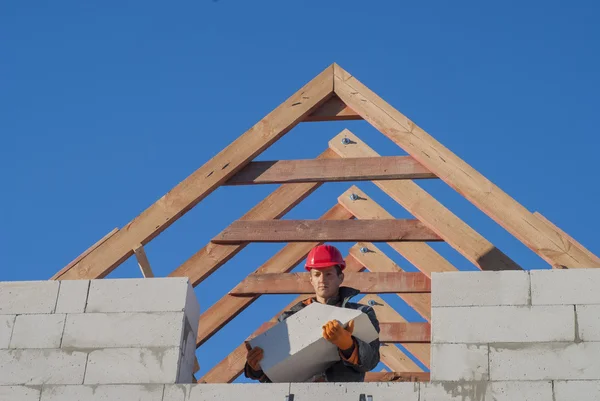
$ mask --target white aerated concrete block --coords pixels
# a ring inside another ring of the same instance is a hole
[[[42,392],[40,401],[162,401],[164,386],[159,384],[153,385],[76,385],[72,386],[54,385],[44,386]]]
[[[10,348],[60,348],[61,341],[66,315],[64,314],[33,314],[31,315],[21,315],[17,316],[15,321],[12,338],[10,344]]]
[[[600,269],[595,268],[591,269],[563,269],[541,270],[534,270],[530,271],[531,281],[532,305],[538,305],[575,304],[600,304],[600,291],[597,290],[600,286]]]
[[[88,280],[62,280],[60,283],[60,287],[58,296],[58,300],[56,308],[56,313],[83,313],[85,309],[90,281]]]
[[[40,395],[41,387],[29,386],[0,386],[0,401],[40,401]]]
[[[184,312],[160,312],[156,313],[94,313],[68,314],[62,344],[62,348],[116,348],[139,347],[180,347],[184,328]]]
[[[550,343],[528,344],[490,344],[490,380],[496,381],[541,380],[566,380],[583,379],[596,380],[600,379],[600,342],[588,343]]]
[[[253,383],[233,383],[231,384],[193,384],[165,385],[163,401],[232,401],[236,400],[243,401],[251,401],[255,400],[266,401],[285,401],[286,397],[289,393],[289,384],[285,383],[278,384],[272,383],[265,384]]]
[[[472,307],[444,307],[432,308],[432,343],[459,343],[532,342],[575,341],[575,312],[573,305],[556,305],[554,306],[494,306]]]
[[[403,383],[291,383],[289,392],[293,397],[293,401],[313,401],[317,400],[338,401],[359,401],[364,394],[364,401],[370,395],[373,401],[419,401],[419,383],[409,383],[405,382]]]
[[[0,314],[34,314],[53,313],[55,309],[56,305],[60,281],[22,281],[20,282],[0,282]]]
[[[528,305],[530,301],[530,291],[529,274],[525,271],[501,271],[497,272],[489,271],[483,272],[479,271],[467,272],[457,271],[459,272],[451,272],[431,273],[432,283],[431,299],[432,307],[441,306],[484,306],[507,305]]]
[[[170,348],[111,348],[91,351],[88,359],[84,384],[105,384],[176,383],[177,375],[179,368],[179,362],[180,350],[178,346]]]
[[[8,348],[10,343],[11,336],[13,331],[14,323],[16,315],[0,315],[0,348]]]
[[[344,326],[351,320],[355,321],[353,335],[363,341],[370,342],[378,338],[378,334],[366,314],[360,311],[317,303],[313,303],[250,341],[252,347],[261,347],[264,351],[264,356],[260,366],[272,382],[304,382],[316,374],[321,373],[329,366],[340,359],[337,347],[322,337],[322,326],[331,320],[338,320]]]
[[[477,382],[443,382],[421,383],[420,390],[420,401],[481,401],[485,400],[498,401],[553,401],[552,394],[552,382],[548,381],[512,382],[496,382],[481,381]]]
[[[579,338],[583,341],[600,341],[600,305],[575,305],[578,327],[578,332]]]
[[[488,380],[489,375],[488,370],[488,347],[486,344],[482,345],[460,344],[431,344],[431,381],[448,381],[471,380]]]
[[[87,303],[86,313],[142,312],[172,312],[183,311],[196,333],[200,314],[199,304],[188,278],[175,278],[113,279],[91,280]]]
[[[554,381],[554,397],[551,401],[596,401],[600,400],[600,381],[596,380],[573,380],[569,381]]]
[[[187,322],[186,323],[186,327],[184,328],[183,339],[180,350],[180,365],[177,379],[177,383],[195,383],[196,381],[194,375],[194,369],[196,358],[195,354],[196,350],[196,336]]]
[[[0,385],[39,385],[48,383],[53,384],[82,384],[85,370],[87,354],[83,352],[72,351],[68,351],[57,349],[15,349],[13,350],[0,350]]]

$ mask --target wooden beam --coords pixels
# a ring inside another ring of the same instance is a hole
[[[306,220],[279,220],[251,221],[239,220],[233,223],[211,241],[220,244],[230,244],[244,242],[313,242],[317,241],[338,242],[363,241],[381,242],[394,241],[440,241],[439,237],[417,220],[388,219],[384,220],[356,221],[356,220],[336,221]]]
[[[339,121],[348,120],[362,120],[363,118],[355,112],[336,96],[332,96],[331,98],[303,120],[306,122]]]
[[[59,279],[95,279],[104,277],[133,254],[133,247],[140,242],[143,246],[158,235],[261,153],[314,111],[333,95],[332,65],[313,79],[214,157],[176,186],[127,225],[125,229],[121,230],[81,260]]]
[[[563,242],[564,237],[546,225],[520,204],[477,171],[441,144],[412,121],[389,105],[355,78],[338,66],[334,64],[334,91],[342,101],[395,143],[486,214],[531,249],[553,265],[571,268],[581,268],[600,267],[599,263],[588,256],[570,241]]]
[[[53,276],[50,280],[56,280],[58,279],[74,266],[82,259],[99,246],[120,230],[117,228],[115,228],[91,246],[76,258],[64,267]]]
[[[392,273],[357,273],[347,272],[345,276],[343,285],[354,288],[365,294],[374,293],[426,293],[431,292],[431,283],[429,278],[421,273],[396,272]],[[315,292],[309,281],[309,273],[284,273],[280,274],[258,274],[250,275],[234,288],[229,294],[239,296],[253,296],[257,294],[311,294]]]
[[[248,245],[248,243],[232,245],[221,245],[210,242],[197,252],[169,275],[169,277],[189,277],[192,285],[196,286]],[[244,215],[240,220],[256,220],[279,219],[322,185],[322,183],[310,183],[306,184],[283,184]],[[316,158],[319,159],[337,157],[332,150],[328,149]]]
[[[197,346],[200,346],[209,339],[219,330],[258,299],[258,296],[250,297],[237,297],[227,294],[200,315],[197,340]],[[282,273],[286,273],[294,269],[307,255],[312,247],[320,244],[318,243],[296,243],[287,245],[256,270],[253,274]],[[347,210],[339,205],[335,205],[331,209],[322,216],[321,219],[349,219],[353,217]]]
[[[281,184],[290,183],[329,182],[416,179],[437,178],[409,156],[389,156],[391,157],[318,159],[296,160],[261,161],[251,162],[223,185]]]
[[[374,244],[361,242],[351,247],[349,251],[350,257],[356,259],[356,261],[365,267],[371,272],[400,272],[404,271],[389,258],[378,248]],[[427,293],[423,293],[403,294],[401,293],[397,295],[423,317],[429,322],[431,318],[431,295]]]
[[[388,322],[384,322],[380,321],[380,333],[379,338],[382,343],[420,343],[429,344],[431,339],[431,328],[429,323]],[[260,327],[259,331],[262,333],[277,324],[277,322],[265,322]],[[259,334],[249,337],[250,340]]]
[[[133,250],[144,278],[153,278],[154,274],[152,270],[143,246],[144,245],[138,244]]]
[[[600,264],[600,258],[594,254],[577,241],[564,231],[558,227],[550,221],[540,213],[536,211],[533,213],[536,217],[542,221],[558,233],[566,238],[570,241],[589,257],[595,261]]]
[[[442,238],[452,247],[479,268],[483,270],[520,270],[520,266],[496,247],[440,203],[432,196],[411,180],[397,180],[393,181],[373,181],[377,186],[419,220]],[[349,130],[344,130],[329,142],[330,149],[341,157],[357,158],[361,157],[372,158],[380,155],[369,147]],[[342,143],[342,138],[349,138],[348,144]]]
[[[388,245],[399,253],[417,268],[425,273],[433,268],[443,271],[457,271],[455,267],[426,243],[418,242],[388,242]],[[394,217],[380,206],[367,195],[357,187],[354,186],[338,198],[338,202],[345,207],[357,218],[369,220],[374,219],[391,219]]]
[[[365,382],[430,382],[430,372],[367,372],[365,376]]]

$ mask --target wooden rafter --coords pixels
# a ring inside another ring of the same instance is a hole
[[[144,249],[142,245],[138,244],[133,250],[144,278],[151,278],[155,276],[152,270],[148,259]]]
[[[440,241],[440,237],[417,220],[387,219],[383,220],[360,221],[354,220],[335,221],[323,220],[278,220],[250,221],[238,220],[233,223],[214,238],[212,242],[220,244],[228,244],[244,242],[313,242],[317,241],[338,242],[363,241],[381,242],[412,241]]]
[[[392,156],[388,157],[319,159],[295,160],[261,161],[251,162],[222,185],[280,184],[291,183],[359,181],[382,180],[419,179],[437,178],[413,158],[408,156]]]
[[[227,294],[201,314],[198,331],[197,346],[201,345],[210,338],[222,327],[253,303],[259,297],[238,297]],[[320,243],[297,243],[287,245],[256,270],[253,274],[280,273],[285,273],[290,271],[296,267],[306,256],[312,248]],[[349,219],[353,217],[347,210],[339,205],[335,205],[320,218],[326,220]]]
[[[430,372],[367,372],[365,378],[365,382],[430,382]]]
[[[449,210],[428,193],[411,180],[397,180],[393,181],[373,181],[378,187],[429,228],[441,237],[451,246],[481,270],[517,270],[522,268],[506,255]],[[330,147],[338,156],[354,158],[365,157],[371,158],[380,156],[349,130],[344,130],[329,142]],[[351,141],[346,141],[342,139],[347,138]]]
[[[334,65],[334,92],[342,101],[377,129],[486,214],[531,249],[555,267],[581,268],[600,267],[599,263],[591,258],[563,236],[544,223],[511,197],[406,117],[392,107],[341,67]]]
[[[80,260],[58,279],[92,279],[104,277],[133,254],[133,247],[139,243],[144,245],[154,238],[235,174],[248,163],[328,100],[333,95],[333,66],[330,66],[309,82],[265,117],[201,167],[181,182],[127,225],[125,229],[121,230]]]
[[[356,289],[365,294],[382,293],[431,293],[431,280],[422,273],[404,272],[382,273],[345,273],[344,284]],[[309,273],[274,273],[270,274],[260,274],[250,275],[228,293],[237,296],[254,296],[258,294],[313,294],[314,290],[309,280]]]
[[[362,117],[356,113],[351,109],[342,101],[336,96],[332,96],[331,98],[311,114],[304,119],[305,122],[332,121],[355,120],[362,120]]]

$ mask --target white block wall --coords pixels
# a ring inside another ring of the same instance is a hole
[[[195,348],[200,310],[191,285],[186,278],[157,278],[153,279],[115,279],[64,281],[0,282],[0,400],[39,400],[40,394],[46,399],[88,399],[85,386],[77,389],[77,385],[102,385],[135,384],[138,387],[127,387],[129,392],[148,390],[148,385],[159,384],[145,399],[162,399],[163,384],[194,383],[193,368],[195,360]],[[116,387],[104,387],[107,393],[99,399],[116,399],[112,395]],[[63,397],[61,392],[77,395]]]

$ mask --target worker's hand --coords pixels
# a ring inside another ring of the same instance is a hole
[[[347,350],[351,348],[354,342],[352,335],[354,327],[354,320],[350,321],[347,328],[345,328],[341,325],[339,321],[335,320],[331,320],[323,326],[323,338],[324,338],[335,345],[342,350]]]
[[[247,356],[247,362],[250,367],[255,371],[261,371],[260,361],[263,359],[264,353],[263,349],[259,347],[249,349]],[[248,345],[247,348],[249,348]]]

